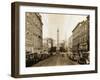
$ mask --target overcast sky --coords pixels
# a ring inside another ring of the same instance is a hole
[[[63,40],[65,40],[66,38],[66,40],[71,36],[72,32],[72,31],[78,23],[84,20],[86,20],[86,16],[80,15],[71,15],[57,14],[40,14],[42,15],[43,29],[43,38],[53,38],[55,41],[57,38],[57,27],[59,30],[59,35],[60,41]]]

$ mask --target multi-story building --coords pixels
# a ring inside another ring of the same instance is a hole
[[[42,49],[42,28],[43,24],[41,19],[41,15],[39,13],[27,12],[25,14],[25,19],[26,17],[25,21],[26,19],[25,24],[25,44],[26,52],[30,52],[33,53],[38,50]]]
[[[77,24],[77,26],[73,29],[72,33],[73,39],[73,46],[72,44],[73,52],[81,53],[79,52],[88,52],[89,50],[89,16],[87,16],[86,20],[83,21]]]
[[[72,35],[71,35],[68,40],[68,51],[72,51],[72,45],[73,41],[72,43],[73,38]]]
[[[45,38],[47,39],[43,39],[43,50],[49,50],[52,46],[53,48],[53,44],[54,40],[51,38]]]

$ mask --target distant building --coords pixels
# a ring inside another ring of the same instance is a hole
[[[89,17],[88,15],[86,20],[79,23],[77,25],[73,30],[72,33],[73,38],[72,41],[73,39],[73,43],[72,47],[74,52],[78,52],[79,54],[80,51],[85,52],[89,51]]]
[[[45,38],[47,39],[43,39],[43,50],[47,50],[51,48],[52,46],[53,48],[53,44],[54,40],[51,38]]]
[[[63,40],[59,43],[59,47],[61,52],[65,52],[66,50],[66,42],[67,41]]]
[[[59,47],[61,47],[65,48],[65,41],[63,39],[63,41],[59,43]]]
[[[67,48],[68,46],[68,51],[72,51],[72,47],[73,41],[72,43],[73,39],[73,36],[71,35],[68,40],[68,44]]]
[[[30,52],[33,53],[38,50],[42,49],[42,26],[43,24],[41,19],[41,15],[40,15],[37,13],[30,12],[26,12],[25,15],[26,20],[25,18],[26,22],[25,20],[25,27],[26,25],[25,30],[25,42],[26,52]]]
[[[43,39],[43,50],[48,50],[48,44],[47,39]]]

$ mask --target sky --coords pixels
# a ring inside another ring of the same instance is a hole
[[[86,17],[88,16],[84,15],[71,15],[65,14],[67,15],[63,14],[41,14],[42,18],[43,26],[43,38],[54,38],[52,39],[57,40],[57,29],[59,29],[59,39],[60,41],[65,40],[66,40],[71,36],[72,32],[72,31],[76,26],[78,23],[84,20],[86,20]]]

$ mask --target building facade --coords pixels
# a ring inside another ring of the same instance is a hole
[[[77,26],[73,29],[72,33],[73,39],[72,38],[73,42],[73,46],[72,44],[73,52],[81,53],[79,52],[88,52],[89,50],[89,16],[88,16],[85,18],[87,19],[77,24]]]
[[[73,39],[73,36],[71,35],[68,40],[68,51],[72,51],[72,47],[73,41],[72,43]]]
[[[38,50],[42,49],[42,26],[43,24],[41,19],[41,15],[40,15],[37,13],[30,12],[26,12],[25,15],[26,20],[25,18],[26,21],[25,22],[26,26],[25,24],[26,28],[25,26],[25,42],[26,52],[30,52],[33,53],[37,51]]]
[[[48,50],[52,47],[53,47],[54,40],[51,38],[45,38],[47,39],[43,39],[43,50],[49,51]]]

